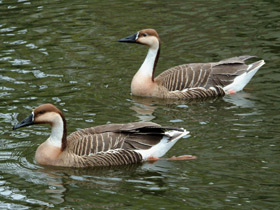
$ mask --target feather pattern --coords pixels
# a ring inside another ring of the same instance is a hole
[[[149,122],[135,122],[137,123],[119,124],[111,124],[93,127],[80,130],[74,132],[67,137],[67,146],[65,150],[66,154],[71,154],[71,158],[75,167],[105,166],[114,165],[119,165],[143,162],[142,155],[134,150],[147,150],[159,143],[163,137],[168,137],[170,141],[174,138],[165,134],[165,131],[174,130],[183,132],[185,130],[171,127],[163,127],[157,124]]]
[[[159,84],[165,87],[170,91],[180,90],[179,91],[189,88],[202,87],[207,89],[214,86],[219,86],[223,87],[231,83],[235,77],[247,71],[248,66],[244,63],[238,62],[234,63],[230,63],[226,62],[224,63],[221,61],[216,63],[200,63],[186,64],[174,67],[167,70],[162,73],[157,77],[155,79]]]
[[[224,87],[232,83],[233,83],[234,79],[244,73],[249,71],[248,66],[244,62],[245,60],[254,57],[252,56],[242,56],[231,58],[214,63],[197,63],[180,65],[169,69],[165,71],[155,78],[155,82],[160,86],[167,88],[161,92],[166,92],[165,97],[172,98],[188,99],[191,98],[200,98],[218,96],[222,96],[226,94],[223,88]],[[259,63],[257,62],[250,65],[256,65]]]

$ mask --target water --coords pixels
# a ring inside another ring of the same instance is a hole
[[[0,208],[7,209],[51,208],[136,209],[279,209],[280,198],[279,171],[280,173],[279,148],[280,100],[278,91],[280,87],[279,83],[280,47],[279,17],[280,7],[278,1],[174,1],[170,2],[162,1],[43,1],[0,1],[0,196]],[[189,154],[196,155],[199,159],[192,161],[160,161],[153,164],[147,164],[97,169],[70,169],[39,166],[34,160],[35,149],[48,137],[50,131],[48,126],[35,126],[12,131],[12,126],[31,113],[31,109],[43,103],[53,103],[65,113],[68,124],[68,130],[72,132],[78,129],[108,123],[124,123],[136,121],[150,121],[165,125],[183,127],[190,131],[190,137],[180,140],[166,156]],[[266,63],[243,91],[235,95],[200,101],[180,102],[138,98],[130,96],[130,82],[134,74],[141,64],[147,52],[145,46],[118,43],[117,40],[145,28],[154,28],[158,31],[162,41],[162,50],[156,74],[172,66],[192,62],[211,62],[238,55],[251,54],[264,59]]]

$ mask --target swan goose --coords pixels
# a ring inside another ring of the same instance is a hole
[[[134,76],[131,83],[131,91],[133,95],[140,96],[146,96],[162,98],[188,99],[218,96],[223,96],[227,94],[232,94],[242,90],[251,79],[261,66],[265,64],[264,60],[260,60],[249,65],[244,64],[246,60],[256,56],[251,56],[247,55],[225,59],[218,62],[204,63],[197,63],[185,64],[173,67],[163,72],[155,78],[154,75],[155,70],[160,54],[160,39],[158,33],[153,29],[145,29],[139,31],[135,34],[118,40],[119,42],[136,43],[148,46],[148,53],[143,63],[140,68]]]
[[[124,124],[108,124],[82,129],[74,132],[67,136],[66,120],[63,114],[58,108],[51,104],[43,104],[38,107],[25,119],[12,128],[15,129],[35,124],[51,124],[51,134],[49,138],[36,149],[35,159],[38,164],[69,167],[90,167],[101,166],[122,165],[135,163],[139,163],[145,161],[156,161],[162,156],[182,137],[190,133],[184,129],[169,127],[164,127],[152,122],[139,122]],[[195,159],[195,156],[183,155],[185,156],[173,157],[169,160]]]

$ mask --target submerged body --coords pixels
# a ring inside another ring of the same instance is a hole
[[[143,63],[140,68],[134,76],[131,83],[131,91],[133,95],[163,98],[187,99],[220,96],[237,92],[243,89],[262,65],[264,65],[263,59],[249,65],[245,64],[246,60],[255,56],[243,56],[226,59],[218,62],[206,63],[194,63],[181,65],[173,67],[165,71],[156,77],[154,75],[160,52],[160,40],[157,32],[153,29],[146,29],[140,31],[133,35],[119,40],[121,42],[136,43],[145,45],[149,47],[148,53]]]
[[[73,167],[88,167],[101,166],[122,165],[142,162],[161,157],[182,137],[189,133],[184,129],[168,127],[163,127],[157,124],[149,122],[142,122],[123,124],[112,124],[104,125],[83,129],[72,133],[67,137],[66,121],[61,111],[51,104],[45,104],[36,108],[32,114],[24,120],[16,125],[14,129],[34,124],[50,124],[52,128],[50,137],[36,149],[35,159],[39,164],[46,165]],[[182,156],[186,159],[192,159],[195,157],[189,156]]]

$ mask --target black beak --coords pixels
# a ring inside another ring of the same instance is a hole
[[[134,34],[130,36],[123,38],[117,41],[121,42],[134,43],[139,43],[136,41],[138,33],[137,33],[135,34]]]
[[[32,113],[31,115],[30,115],[21,122],[14,126],[13,129],[13,130],[18,129],[18,128],[27,126],[35,124],[34,123],[34,119],[33,121],[34,117]]]

